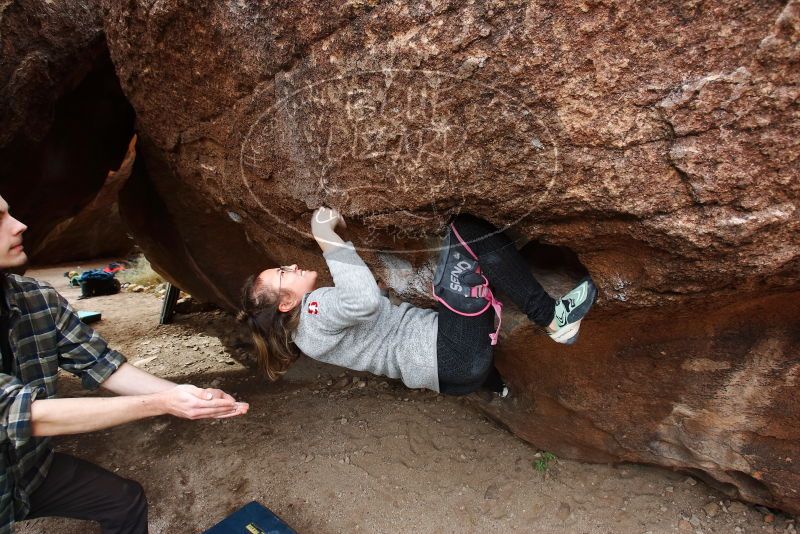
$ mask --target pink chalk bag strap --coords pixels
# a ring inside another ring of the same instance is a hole
[[[489,285],[489,281],[482,273],[477,255],[462,238],[453,224],[450,224],[448,233],[445,237],[433,281],[433,295],[436,300],[453,312],[463,316],[478,316],[486,312],[490,307],[494,309],[497,319],[496,331],[490,334],[491,344],[497,344],[502,318],[502,302],[496,299]]]

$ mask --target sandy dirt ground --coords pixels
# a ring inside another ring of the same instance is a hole
[[[79,309],[101,311],[104,319],[95,327],[136,366],[176,382],[219,387],[250,403],[250,414],[237,419],[193,422],[163,416],[100,432],[55,438],[56,449],[88,459],[144,485],[150,505],[150,532],[191,534],[205,530],[251,499],[262,502],[300,532],[328,534],[348,532],[417,533],[527,532],[532,533],[727,533],[782,532],[796,534],[795,518],[735,502],[684,474],[642,465],[593,465],[557,459],[543,471],[534,468],[542,453],[486,418],[471,401],[406,389],[400,383],[320,364],[304,358],[279,383],[269,384],[237,362],[250,354],[246,335],[233,319],[220,311],[176,316],[175,324],[158,326],[161,301],[151,293],[127,293],[78,301],[79,289],[69,288],[62,273],[76,265],[31,270],[26,274],[51,282]],[[94,522],[48,518],[21,522],[17,532],[79,534],[100,531]],[[98,395],[81,391],[78,381],[65,374],[60,385],[63,396]]]

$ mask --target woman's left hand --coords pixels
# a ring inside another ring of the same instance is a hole
[[[334,249],[343,245],[345,241],[333,230],[337,226],[345,228],[344,220],[337,210],[325,207],[321,207],[314,211],[311,222],[311,232],[314,238],[324,253]]]

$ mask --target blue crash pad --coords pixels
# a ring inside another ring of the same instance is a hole
[[[90,324],[101,320],[101,312],[89,311],[78,311],[78,315],[80,320],[86,324]]]
[[[267,508],[257,502],[253,501],[241,508],[203,534],[298,534]]]

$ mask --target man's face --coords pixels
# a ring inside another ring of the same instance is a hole
[[[9,207],[6,201],[0,196],[0,268],[4,269],[22,266],[26,263],[27,259],[22,243],[22,234],[27,228],[24,224],[12,217],[9,212]]]

